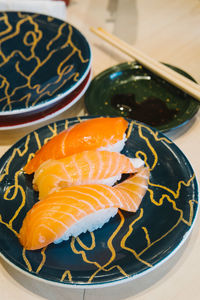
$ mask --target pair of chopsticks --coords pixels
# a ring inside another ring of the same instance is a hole
[[[172,84],[182,90],[186,93],[190,95],[197,100],[200,101],[200,85],[187,78],[166,66],[150,57],[143,53],[137,49],[131,46],[105,30],[101,28],[91,28],[91,31],[101,38],[106,41],[113,46],[134,59],[142,65],[154,73]]]

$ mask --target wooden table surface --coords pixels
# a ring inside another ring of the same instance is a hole
[[[92,64],[92,71],[94,76],[109,67],[132,59],[101,40],[90,32],[90,27],[102,27],[151,56],[157,60],[174,65],[184,70],[200,83],[200,0],[194,0],[106,0],[71,0],[67,10],[67,21],[76,27],[86,36],[90,43],[93,55]],[[31,300],[47,299],[58,300],[64,299],[105,300],[123,300],[127,299],[132,300],[177,300],[200,299],[199,285],[200,271],[200,248],[199,217],[189,238],[174,256],[155,270],[141,278],[119,285],[98,289],[78,290],[61,287],[57,287],[29,278],[9,265],[2,259],[0,259],[0,299]],[[200,159],[200,111],[188,125],[167,134],[179,147],[185,154],[191,163],[199,181]],[[0,131],[0,156],[2,156],[13,143],[31,131],[52,121],[85,114],[84,100],[83,98],[66,112],[47,122],[16,130]]]

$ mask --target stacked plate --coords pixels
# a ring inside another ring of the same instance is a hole
[[[38,14],[18,12],[4,12],[0,14],[1,23],[0,30],[0,65],[1,69],[0,78],[0,130],[11,129],[27,126],[52,118],[66,110],[79,100],[86,91],[91,79],[91,51],[87,39],[74,27],[70,24],[48,16]]]

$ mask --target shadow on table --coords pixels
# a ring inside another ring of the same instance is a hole
[[[82,300],[83,298],[84,293],[84,289],[78,289],[66,288],[61,286],[57,286],[49,284],[44,281],[40,281],[36,279],[30,277],[15,269],[2,259],[0,257],[0,262],[7,273],[6,277],[10,276],[12,281],[14,280],[15,281],[15,285],[19,285],[19,288],[25,290],[23,299],[26,299],[26,296],[31,294],[40,296],[37,298],[36,296],[36,299],[42,299],[39,297],[44,297],[44,299],[53,300]]]

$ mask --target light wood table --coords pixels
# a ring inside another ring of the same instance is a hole
[[[93,55],[92,68],[93,76],[111,66],[130,60],[130,58],[119,52],[90,32],[89,28],[100,26],[111,32],[160,61],[174,65],[184,70],[194,77],[200,83],[200,0],[194,0],[122,0],[71,0],[67,13],[67,20],[80,30],[90,42]],[[200,221],[198,217],[195,226],[190,237],[177,253],[165,263],[158,268],[141,278],[127,283],[100,289],[78,290],[51,286],[28,277],[16,270],[1,259],[0,270],[0,299],[31,300],[47,299],[58,300],[64,299],[105,300],[122,300],[126,299],[135,300],[177,300],[200,299],[199,283],[200,273],[200,234],[199,229]],[[189,159],[199,180],[200,160],[200,111],[196,116],[187,126],[168,134]],[[35,126],[24,128],[20,130],[0,131],[0,156],[19,139],[31,131],[48,123],[44,122]],[[84,102],[82,98],[77,104],[61,115],[47,122],[85,114]]]

